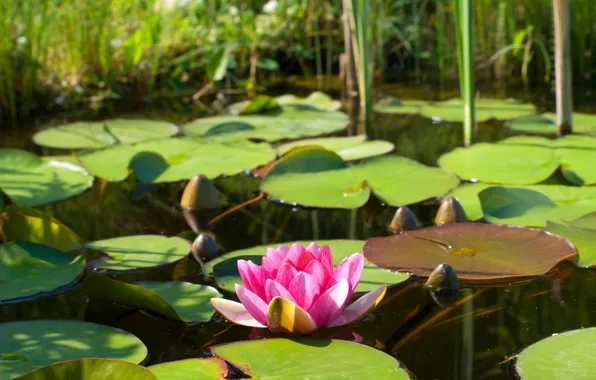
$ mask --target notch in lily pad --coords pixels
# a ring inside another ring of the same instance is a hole
[[[366,258],[380,267],[399,272],[410,272],[422,278],[428,278],[436,267],[442,263],[448,264],[455,270],[461,284],[479,284],[494,285],[532,279],[550,274],[558,264],[564,261],[577,262],[577,250],[568,240],[539,229],[498,225],[471,223],[457,223],[405,232],[399,235],[369,239],[364,246],[364,253]]]
[[[115,303],[146,311],[150,313],[168,318],[172,320],[189,324],[208,321],[213,316],[214,312],[209,299],[223,297],[214,287],[184,282],[141,282],[130,284],[99,275],[95,275],[87,278],[84,283],[85,289],[90,296],[106,299]]]

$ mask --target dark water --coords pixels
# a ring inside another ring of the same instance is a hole
[[[414,281],[392,288],[375,314],[357,326],[316,332],[317,336],[359,341],[395,356],[419,379],[515,379],[511,356],[540,339],[568,330],[596,325],[596,273],[584,269],[564,268],[565,276],[503,287],[462,289],[454,300],[437,302]],[[76,286],[52,296],[0,305],[0,321],[39,319],[80,319],[118,327],[131,332],[141,338],[149,348],[148,364],[207,355],[209,346],[232,341],[270,336],[269,332],[234,326],[219,320],[194,326],[186,326],[87,296],[81,286]],[[394,211],[373,200],[357,211],[296,209],[267,201],[258,202],[222,219],[216,226],[214,232],[220,245],[227,251],[268,243],[312,239],[363,239],[384,235]],[[124,182],[109,184],[102,194],[97,185],[78,197],[41,208],[75,230],[85,241],[143,233],[175,235],[188,229],[178,204],[184,184],[162,184],[136,201],[130,198],[135,186],[134,177]],[[373,138],[388,140],[396,145],[395,153],[433,166],[439,156],[462,144],[461,124],[435,124],[423,117],[375,115]],[[173,102],[156,107],[127,110],[107,108],[95,113],[86,112],[42,118],[38,123],[56,124],[77,119],[100,119],[114,117],[149,117],[182,123],[203,113],[190,104]],[[204,283],[199,273],[200,267],[190,258],[166,267],[114,277],[126,281],[153,280],[176,280]],[[258,195],[258,180],[247,176],[235,176],[216,180],[215,185],[227,198],[228,205],[233,206]],[[31,144],[29,137],[35,130],[35,126],[3,134],[2,145],[30,149],[38,153],[56,154],[61,152],[44,150]],[[385,87],[381,91],[403,97],[424,97],[431,99],[453,96],[450,91],[438,92],[430,88],[405,89]],[[501,96],[514,96],[533,101],[544,110],[552,106],[549,92],[523,92],[520,88],[496,93]],[[501,121],[480,124],[479,137],[481,141],[494,141],[510,135]],[[413,211],[424,221],[430,221],[437,209],[436,201],[413,207]],[[300,92],[294,88],[284,92]]]

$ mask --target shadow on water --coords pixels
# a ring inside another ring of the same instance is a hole
[[[315,335],[320,338],[336,338],[361,342],[394,355],[419,379],[513,379],[512,362],[506,360],[529,345],[545,337],[568,330],[596,325],[596,273],[583,269],[572,269],[567,277],[560,279],[542,279],[506,287],[462,289],[454,300],[438,303],[414,281],[392,288],[376,313],[354,327],[318,331]],[[148,364],[207,355],[209,346],[238,340],[272,336],[270,332],[231,325],[217,317],[210,322],[191,327],[98,299],[89,299],[80,285],[59,294],[10,305],[0,305],[0,321],[40,319],[82,319],[122,328],[140,337],[149,346]],[[74,198],[40,208],[70,227],[86,241],[135,234],[164,234],[172,236],[188,230],[179,202],[185,183],[158,184],[151,191],[131,199],[137,182],[132,176],[124,182],[108,184],[104,189],[97,180],[93,188]],[[213,233],[224,251],[294,240],[327,239],[363,239],[385,235],[395,209],[384,206],[374,199],[357,211],[335,210],[316,210],[316,218],[311,217],[315,211],[264,201],[252,204],[224,218],[216,224]],[[439,156],[462,144],[461,123],[435,123],[419,116],[375,115],[373,138],[391,141],[396,147],[394,154],[402,155],[434,166]],[[176,280],[203,283],[197,263],[187,258],[155,271],[145,271],[115,275],[118,279],[130,282],[145,280]],[[227,196],[226,203],[233,206],[254,198],[258,193],[258,179],[245,176],[234,176],[215,180],[215,187]],[[171,119],[168,112],[158,115],[155,108],[135,115],[112,113],[93,116],[97,119],[119,116],[150,117],[185,122],[198,116],[183,106],[176,119]],[[490,121],[479,126],[479,141],[491,141],[502,139],[510,134],[502,122]],[[411,207],[421,221],[429,225],[438,207],[436,200]],[[23,133],[20,140],[5,140],[7,145],[27,148],[42,154],[42,148],[31,146],[28,133]],[[403,97],[404,91],[384,88],[384,92]],[[541,102],[540,109],[551,107]]]

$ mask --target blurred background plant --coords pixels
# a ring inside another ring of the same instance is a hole
[[[330,86],[339,71],[339,55],[343,52],[342,1],[288,0],[4,0],[0,2],[0,120],[18,120],[55,109],[68,109],[119,98],[140,103],[168,97],[185,97],[197,101],[208,92],[252,93],[275,81],[294,76],[310,77],[320,88]],[[370,3],[368,33],[371,37],[370,57],[375,82],[432,83],[457,83],[457,55],[453,0],[379,0]],[[477,82],[495,79],[522,78],[529,86],[552,80],[553,28],[551,0],[475,0],[474,5],[475,65]],[[571,7],[572,48],[575,83],[583,83],[589,89],[596,71],[596,7],[591,0],[573,0]]]

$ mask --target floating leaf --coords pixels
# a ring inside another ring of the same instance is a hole
[[[87,244],[88,248],[106,253],[109,257],[101,262],[97,267],[101,269],[114,270],[131,270],[141,268],[148,268],[173,263],[185,257],[190,251],[190,243],[186,240],[176,237],[168,237],[160,235],[137,235],[96,241]]]
[[[16,378],[14,380],[64,380],[68,379],[87,380],[115,380],[115,375],[122,379],[131,380],[157,380],[156,376],[147,368],[125,361],[117,360],[88,358],[86,359],[70,360],[56,363],[38,369]]]
[[[317,147],[310,147],[293,152],[277,162],[267,174],[261,185],[261,190],[274,198],[287,203],[315,207],[340,208],[357,208],[365,204],[369,198],[371,191],[386,204],[397,207],[444,195],[459,182],[456,177],[437,168],[428,167],[415,161],[403,157],[391,156],[381,157],[369,160],[360,165],[348,166],[338,155]]]
[[[582,229],[596,231],[596,212],[592,212],[572,221],[568,222],[568,225],[573,226],[571,227]]]
[[[596,328],[584,328],[582,329],[569,331],[551,336],[531,345],[519,354],[516,364],[516,370],[523,380],[587,380],[596,378],[596,364],[593,354],[596,349]]]
[[[280,109],[280,105],[275,98],[265,95],[259,95],[253,100],[247,100],[232,104],[228,108],[231,114],[236,115],[242,115],[259,114],[271,112]]]
[[[546,226],[547,231],[565,238],[571,241],[578,251],[579,259],[576,265],[580,267],[596,267],[596,231],[586,230],[566,226],[558,223],[548,222]]]
[[[0,244],[0,302],[46,293],[65,286],[76,280],[84,272],[84,261],[81,257],[74,259],[68,257],[61,252],[52,248],[37,244],[36,243],[12,243]]]
[[[395,145],[387,141],[379,140],[368,141],[365,135],[358,136],[344,137],[333,137],[306,139],[288,143],[278,146],[276,149],[279,155],[282,155],[297,147],[312,146],[317,146],[334,152],[340,156],[344,161],[360,160],[361,159],[382,155],[392,151]]]
[[[173,138],[167,140],[153,141],[132,145],[121,145],[105,149],[83,153],[79,158],[84,167],[93,175],[112,181],[122,181],[129,175],[129,166],[141,182],[150,183],[174,182],[184,179],[189,179],[201,173],[210,179],[223,175],[233,175],[241,172],[267,163],[275,158],[275,151],[266,143],[256,143],[241,140],[216,142],[190,138]]]
[[[81,238],[72,230],[54,218],[37,210],[29,208],[17,206],[7,206],[1,211],[4,213],[2,229],[8,241],[19,242],[29,242],[41,244],[51,247],[63,252],[69,252],[81,249],[83,246]]]
[[[568,260],[573,262],[577,260],[577,253],[573,246],[566,240],[538,229],[474,223],[458,223],[404,232],[399,235],[369,239],[364,246],[365,257],[378,266],[395,271],[410,272],[421,277],[428,277],[438,264],[445,263],[452,266],[461,282],[471,284],[481,282],[503,282],[533,278],[547,274],[561,261]]]
[[[383,99],[374,105],[373,110],[380,113],[395,114],[420,114],[422,110],[422,106],[427,105],[427,102],[422,100],[400,100],[390,97],[388,97]]]
[[[510,144],[501,144],[479,143],[467,148],[458,148],[441,156],[438,161],[440,167],[456,174],[463,180],[474,180],[491,183],[520,185],[537,183],[546,179],[555,172],[559,165],[559,161],[556,157],[553,150],[547,147]]]
[[[184,133],[189,136],[195,136],[224,139],[252,139],[270,141],[274,141],[326,134],[345,129],[349,123],[349,118],[346,114],[339,112],[330,112],[319,110],[313,107],[304,105],[288,105],[282,107],[279,111],[264,115],[226,116],[220,116],[201,118],[183,126]]]
[[[261,259],[266,253],[268,247],[276,248],[281,244],[289,246],[295,243],[307,246],[311,241],[299,241],[292,242],[259,246],[231,252],[206,263],[202,270],[203,276],[207,279],[213,275],[218,287],[231,292],[235,291],[234,285],[243,283],[238,271],[237,264],[237,260],[252,260],[256,265],[261,265]],[[370,263],[365,263],[364,268],[360,282],[356,289],[357,292],[367,292],[372,290],[383,284],[390,285],[396,284],[404,281],[410,278],[408,274],[399,273],[394,273],[380,268]],[[335,266],[339,264],[343,259],[355,253],[362,251],[364,241],[356,240],[319,240],[315,242],[320,246],[327,244],[330,248],[333,256]]]
[[[221,297],[220,293],[213,287],[184,282],[140,282],[132,284],[110,279],[104,276],[93,276],[85,279],[85,287],[89,295],[104,298],[116,303],[143,310],[175,320],[188,323],[193,322],[206,322],[215,314],[209,299]]]
[[[485,219],[492,223],[500,223],[539,227],[545,227],[547,221],[562,223],[571,221],[596,210],[596,187],[578,187],[558,185],[535,185],[523,187],[490,187],[481,191],[478,196],[481,204]]]
[[[144,360],[147,354],[147,349],[140,339],[127,332],[111,327],[87,322],[59,320],[39,320],[37,321],[24,321],[4,323],[0,324],[0,352],[17,353],[27,357],[29,361],[6,361],[0,360],[0,377],[11,378],[56,362],[70,360],[86,358],[95,358],[116,359],[133,363],[139,363]]]
[[[100,148],[117,144],[137,143],[142,141],[167,138],[178,133],[178,127],[170,123],[161,121],[145,120],[114,119],[97,122],[77,122],[43,130],[35,134],[33,138],[34,142],[39,145],[54,148],[71,149]]]
[[[211,347],[211,351],[240,369],[252,378],[267,379],[334,379],[343,378],[366,379],[409,379],[409,375],[394,358],[371,347],[350,342],[337,340],[294,339],[264,339],[266,340],[238,342]]]
[[[38,206],[55,202],[69,198],[79,194],[92,186],[93,178],[82,167],[63,161],[45,161],[33,154],[22,150],[14,149],[0,149],[0,189],[10,197],[15,204],[26,206]]]
[[[556,114],[552,113],[543,113],[545,114],[523,117],[512,120],[508,123],[509,128],[515,131],[525,133],[551,135],[555,135],[557,131],[556,120]],[[589,134],[596,133],[596,115],[592,114],[577,113],[573,113],[572,121],[573,133],[587,133]]]
[[[195,358],[169,362],[159,364],[147,367],[157,378],[157,380],[181,380],[220,379],[225,379],[228,372],[226,363],[220,359],[215,358],[197,359]]]
[[[477,122],[482,122],[491,119],[506,120],[534,114],[536,110],[535,106],[517,101],[512,99],[492,99],[482,98],[475,101],[476,115],[475,117]],[[422,107],[422,115],[429,118],[439,118],[446,121],[462,122],[464,118],[464,106],[460,98],[453,98],[445,101],[427,104]]]
[[[330,97],[323,92],[315,91],[305,98],[301,98],[294,96],[296,95],[288,94],[282,95],[275,98],[280,105],[290,105],[294,104],[311,106],[320,110],[329,111],[337,111],[343,106],[339,100],[335,100]]]

